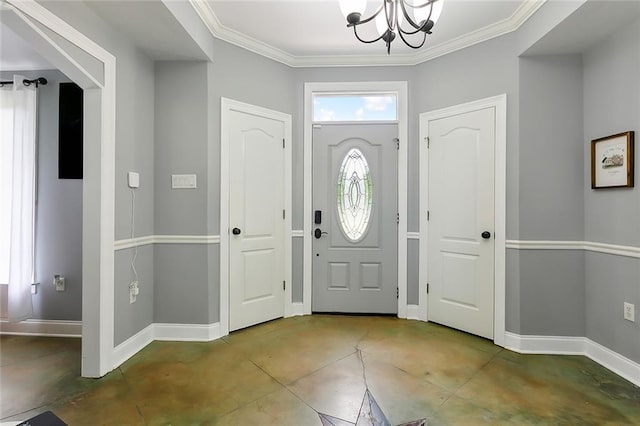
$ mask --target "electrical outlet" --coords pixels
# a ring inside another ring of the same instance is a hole
[[[65,291],[65,287],[66,281],[65,277],[58,275],[54,275],[53,285],[54,284],[55,285],[55,289],[57,292],[61,292]]]
[[[132,281],[129,285],[130,304],[136,302],[137,296],[139,293],[138,285],[138,281]]]
[[[627,302],[624,302],[624,319],[633,322],[635,322],[635,305]]]

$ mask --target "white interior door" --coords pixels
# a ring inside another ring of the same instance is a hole
[[[229,330],[235,330],[284,316],[284,298],[285,264],[284,253],[285,219],[284,215],[285,161],[284,139],[285,125],[282,121],[254,114],[233,110],[228,115],[229,137],[229,307]]]
[[[361,124],[329,124],[315,125],[313,132],[313,206],[314,214],[313,257],[313,289],[312,308],[314,312],[376,313],[397,313],[398,224],[397,219],[397,165],[398,151],[396,143],[398,132],[397,124],[381,123]]]
[[[488,338],[493,338],[494,324],[494,180],[495,120],[495,109],[491,107],[428,121],[426,130],[429,138],[428,159],[428,281],[429,285],[428,304],[428,320]]]

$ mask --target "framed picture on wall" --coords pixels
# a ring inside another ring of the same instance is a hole
[[[591,185],[592,189],[624,187],[634,187],[634,131],[630,131],[596,139],[591,141]]]

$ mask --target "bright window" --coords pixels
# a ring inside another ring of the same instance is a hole
[[[397,95],[393,93],[370,93],[366,94],[313,94],[313,122],[375,121],[393,121],[397,120]]]

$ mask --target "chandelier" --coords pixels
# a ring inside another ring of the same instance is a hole
[[[372,15],[363,19],[363,15],[368,0],[338,0],[341,10],[347,21],[347,27],[353,27],[355,38],[364,43],[374,43],[382,39],[386,44],[388,54],[390,54],[391,44],[398,34],[404,43],[413,49],[417,49],[422,47],[441,13],[444,0],[380,0],[383,2]],[[375,21],[378,36],[368,40],[361,37],[358,33],[357,27]]]

